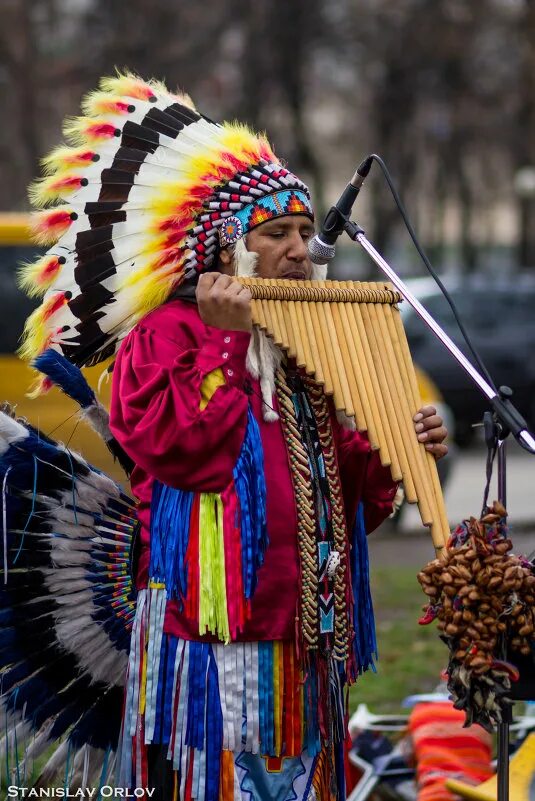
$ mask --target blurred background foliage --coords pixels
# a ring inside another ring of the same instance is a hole
[[[386,158],[422,237],[438,263],[455,270],[510,269],[535,266],[535,186],[531,168],[535,163],[535,0],[341,0],[264,0],[205,0],[201,3],[173,0],[2,0],[0,36],[0,103],[3,110],[0,131],[0,211],[26,208],[26,185],[38,172],[40,157],[59,140],[62,117],[78,112],[80,96],[95,86],[99,77],[123,66],[189,91],[202,112],[215,119],[238,117],[267,130],[279,154],[310,181],[320,210],[330,205],[365,154],[373,150]],[[380,177],[372,178],[359,208],[371,238],[383,253],[398,252],[401,233],[399,217]]]

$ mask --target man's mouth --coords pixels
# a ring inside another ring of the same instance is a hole
[[[306,275],[305,271],[301,270],[292,270],[282,274],[281,278],[289,280],[306,280]]]

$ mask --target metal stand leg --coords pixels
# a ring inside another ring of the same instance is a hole
[[[510,705],[502,707],[503,722],[498,725],[497,732],[497,801],[508,801],[509,797],[509,727],[512,720],[512,714]]]
[[[497,801],[509,801],[509,727],[512,720],[511,706],[503,704],[502,707],[502,723],[498,724],[497,731]],[[497,462],[498,460],[498,497],[501,503],[506,507],[507,496],[506,473],[506,439],[498,441]]]

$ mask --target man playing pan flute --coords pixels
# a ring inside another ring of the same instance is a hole
[[[132,638],[119,762],[119,783],[125,786],[157,786],[160,799],[343,799],[347,700],[346,687],[374,662],[375,640],[367,574],[366,536],[390,514],[396,486],[363,435],[351,430],[348,419],[339,422],[321,387],[294,366],[251,320],[251,294],[234,277],[255,275],[265,279],[325,279],[325,270],[311,265],[306,246],[314,231],[309,189],[281,164],[264,138],[237,124],[216,125],[198,113],[187,96],[169,94],[163,85],[119,75],[86,101],[85,114],[73,127],[79,148],[59,151],[49,162],[53,174],[39,188],[43,200],[61,196],[68,204],[44,214],[42,229],[53,228],[69,243],[53,283],[63,289],[63,299],[56,293],[54,344],[77,364],[94,363],[116,351],[110,424],[115,437],[136,464],[131,479],[141,525],[137,612]],[[431,406],[415,415],[416,435],[437,458],[445,454],[445,428]]]

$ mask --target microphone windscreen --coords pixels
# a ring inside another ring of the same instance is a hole
[[[308,242],[308,251],[311,261],[315,264],[324,264],[330,261],[334,258],[336,250],[334,244],[330,244],[324,243],[317,234]]]

